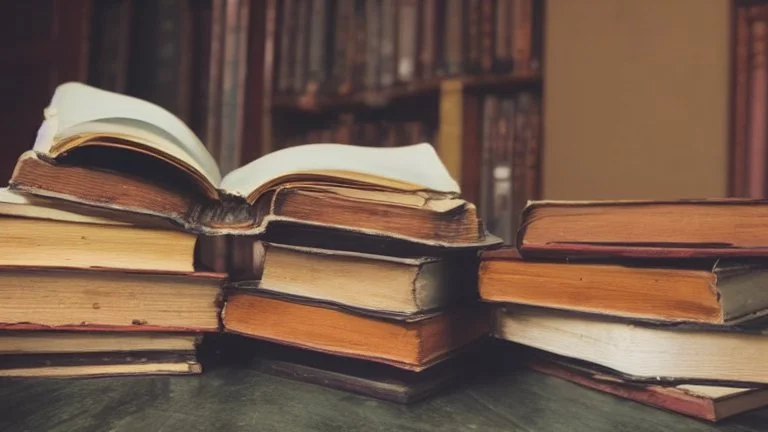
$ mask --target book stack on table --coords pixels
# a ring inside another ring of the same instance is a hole
[[[476,292],[478,251],[499,241],[484,231],[474,205],[461,198],[459,188],[429,144],[384,149],[332,144],[305,145],[274,152],[221,177],[214,160],[194,134],[173,115],[148,102],[71,82],[57,87],[32,150],[21,155],[5,192],[0,240],[3,244],[1,283],[11,300],[0,306],[0,323],[20,341],[39,330],[70,332],[133,332],[155,338],[154,332],[186,334],[222,330],[248,337],[363,362],[413,373],[413,378],[464,351],[488,333],[488,315]],[[195,272],[195,246],[198,236],[231,236],[229,255],[233,258],[229,276]],[[133,344],[147,355],[129,357],[151,363],[152,345]],[[190,362],[192,350],[184,350],[184,361]]]
[[[768,367],[763,360],[768,353],[768,340],[764,317],[768,311],[768,203],[744,200],[649,202],[533,202],[525,210],[516,249],[504,248],[483,253],[479,279],[481,297],[495,306],[495,336],[530,348],[530,367],[592,388],[684,414],[714,420],[768,404]]]

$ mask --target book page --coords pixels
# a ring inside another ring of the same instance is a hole
[[[371,177],[371,183],[376,184],[376,177],[412,184],[426,190],[454,193],[460,193],[460,187],[451,176],[431,145],[426,143],[394,148],[367,147],[339,144],[324,143],[322,144],[310,144],[283,149],[266,155],[230,173],[222,180],[221,188],[232,194],[245,197],[276,179],[298,173],[316,172],[327,173],[329,178],[336,176],[340,179],[345,179],[344,172]]]
[[[121,137],[132,136],[136,141],[182,160],[197,170],[216,187],[220,186],[221,178],[217,164],[205,147],[196,136],[180,119],[161,107],[140,99],[99,89],[75,82],[70,82],[58,86],[49,105],[45,110],[45,119],[38,132],[34,150],[38,152],[49,154],[55,143],[63,139],[82,134],[117,134]]]

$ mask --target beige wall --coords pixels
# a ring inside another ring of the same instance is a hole
[[[545,199],[616,199],[716,197],[725,196],[727,189],[727,141],[729,26],[729,0],[547,0],[545,94],[545,128],[543,190]]]

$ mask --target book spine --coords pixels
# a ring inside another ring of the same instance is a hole
[[[394,0],[382,0],[381,11],[381,49],[380,82],[382,87],[385,88],[392,86],[395,82],[396,68],[396,44],[398,40],[398,36],[396,31],[397,19],[396,20],[397,10]]]
[[[496,226],[492,226],[493,204],[492,188],[493,176],[492,169],[494,144],[496,131],[495,124],[497,116],[498,106],[498,100],[496,96],[488,96],[484,97],[482,111],[482,132],[480,182],[480,206],[481,218],[490,224],[486,227],[493,232]]]
[[[512,0],[496,0],[496,28],[494,48],[495,53],[494,68],[499,72],[508,72],[511,68],[512,63],[511,46],[513,31],[512,27],[514,23],[514,9],[512,6]]]
[[[279,50],[279,62],[277,78],[277,87],[279,93],[289,93],[293,88],[293,73],[294,59],[291,54],[294,52],[295,37],[296,31],[295,24],[297,19],[294,7],[294,0],[284,0],[282,3],[281,16],[280,47]]]
[[[492,72],[494,57],[494,34],[496,30],[494,26],[494,2],[489,0],[480,1],[480,70],[485,73]]]
[[[540,71],[542,68],[544,44],[544,0],[533,0],[532,20],[531,51],[530,67],[532,71]]]
[[[421,13],[421,31],[419,56],[420,66],[420,71],[419,75],[423,81],[434,76],[437,50],[436,43],[436,36],[438,32],[437,21],[438,14],[436,0],[424,0],[420,3],[422,8]]]
[[[418,3],[414,0],[399,0],[398,5],[398,54],[397,71],[398,81],[405,83],[412,82],[416,74],[416,56],[418,28]]]
[[[310,93],[316,93],[321,85],[325,83],[326,79],[327,65],[326,60],[326,34],[328,30],[327,23],[328,0],[312,0],[311,11],[311,22],[309,46],[308,89]]]
[[[766,120],[768,100],[768,69],[766,61],[766,50],[768,46],[768,23],[756,19],[751,25],[751,57],[752,61],[750,83],[750,117],[748,158],[749,162],[748,173],[749,182],[748,187],[750,198],[764,198],[766,190],[765,186],[766,180],[766,143],[768,139],[768,131],[766,127]]]
[[[307,70],[306,58],[308,53],[307,46],[309,33],[308,31],[310,19],[310,0],[296,0],[297,16],[296,20],[297,28],[295,36],[296,40],[294,50],[293,91],[298,94],[302,94],[305,90]]]
[[[351,88],[351,70],[350,66],[354,51],[353,22],[354,8],[355,4],[354,0],[337,0],[336,6],[334,28],[335,26],[335,35],[333,61],[333,77],[336,87],[336,91],[340,94],[345,94],[349,92]]]
[[[462,0],[447,0],[445,13],[444,17],[445,21],[444,48],[443,52],[444,60],[444,74],[448,76],[458,75],[462,72],[462,68],[464,61],[464,29],[462,24],[464,11],[464,5]]]
[[[511,203],[509,227],[510,236],[507,240],[510,244],[514,239],[520,222],[519,218],[527,200],[526,193],[527,189],[528,169],[527,163],[530,134],[530,121],[532,105],[532,94],[525,92],[518,94],[514,105],[511,105],[511,109],[508,115],[513,128],[512,155],[512,193],[513,199]]]
[[[381,66],[380,59],[381,61],[383,56],[382,49],[382,36],[381,32],[382,16],[382,6],[383,0],[366,0],[365,5],[365,40],[366,44],[365,57],[365,77],[364,84],[366,89],[376,89],[378,85]]]
[[[481,4],[481,0],[470,0],[466,6],[467,10],[467,34],[466,49],[467,67],[469,71],[474,73],[480,71],[481,55]]]
[[[366,0],[356,0],[355,6],[354,23],[354,55],[352,61],[351,81],[353,90],[362,88],[364,85],[364,80],[366,69]]]
[[[514,33],[511,45],[513,48],[512,54],[513,56],[512,60],[513,68],[515,73],[525,73],[530,71],[531,61],[532,28],[533,20],[532,12],[533,12],[532,0],[514,0]]]
[[[241,165],[245,99],[245,82],[247,70],[247,62],[250,13],[250,0],[234,0],[226,3],[226,16],[222,87],[221,130],[220,156],[219,161],[221,172],[225,174]]]
[[[119,1],[105,1],[94,3],[92,12],[88,82],[92,85],[107,90],[121,93],[125,93],[127,89],[127,81],[128,63],[131,41],[131,21],[133,9],[133,2],[129,0],[121,0]]]
[[[533,94],[531,98],[530,108],[528,111],[528,127],[526,143],[525,165],[526,171],[524,182],[525,186],[524,201],[521,202],[521,206],[517,209],[517,215],[521,214],[528,200],[535,200],[539,199],[540,189],[540,183],[539,178],[541,154],[541,135],[542,131],[541,110],[541,100]]]
[[[514,99],[504,99],[500,101],[498,121],[498,133],[496,139],[496,145],[493,170],[494,186],[494,216],[496,223],[496,235],[500,237],[508,244],[512,241],[513,235],[512,223],[513,215],[512,211],[515,197],[514,193],[513,176],[515,132],[515,119],[516,109]]]
[[[738,197],[747,196],[747,175],[748,131],[749,121],[748,117],[749,91],[749,60],[750,46],[749,42],[750,30],[747,14],[747,8],[737,8],[736,29],[735,58],[733,116],[732,124],[734,137],[731,159],[731,195]]]
[[[189,122],[190,106],[192,53],[191,48],[191,16],[187,3],[180,0],[160,0],[147,4],[136,16],[134,38],[131,42],[138,57],[131,63],[129,72],[128,93],[157,104],[168,110],[185,122]]]

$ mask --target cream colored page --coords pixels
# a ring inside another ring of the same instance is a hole
[[[41,200],[37,197],[29,197],[23,194],[4,188],[0,188],[0,216],[9,216],[60,221],[98,224],[107,225],[130,225],[127,223],[115,220],[94,216],[85,215],[50,206],[39,205],[35,203]]]
[[[290,174],[309,171],[346,171],[393,179],[423,186],[426,189],[444,192],[460,192],[459,186],[450,175],[431,145],[424,143],[399,148],[382,148],[323,143],[292,147],[273,152],[229,173],[222,181],[222,189],[234,194],[244,197],[271,180]]]
[[[33,150],[44,153],[48,153],[56,140],[80,133],[127,134],[135,137],[141,142],[181,159],[200,171],[215,186],[219,186],[221,178],[216,162],[193,132],[178,118],[163,108],[140,99],[106,91],[75,82],[70,82],[58,86],[49,105],[44,111],[45,119],[38,132]]]

